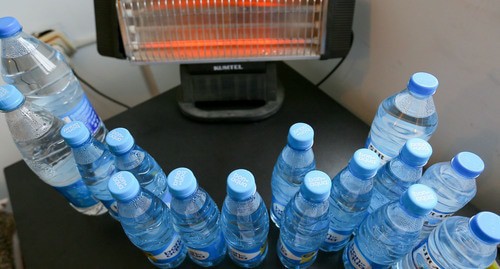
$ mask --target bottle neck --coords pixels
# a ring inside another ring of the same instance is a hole
[[[28,141],[42,137],[58,124],[54,121],[60,121],[53,115],[47,111],[35,105],[28,101],[25,101],[15,109],[6,113],[6,120],[13,138],[17,142]],[[61,121],[60,126],[64,123]]]
[[[41,41],[30,35],[22,31],[20,31],[13,36],[1,39],[1,54],[3,58],[15,58],[23,56],[28,54],[32,52],[37,48]]]
[[[405,159],[400,156],[397,156],[397,157],[391,160],[390,162],[390,166],[401,166],[405,168],[403,169],[410,170],[421,170],[422,168],[422,166],[416,166],[407,162]]]
[[[403,91],[406,91],[413,97],[417,99],[422,100],[428,99],[432,97],[432,95],[422,95],[409,90],[408,88]]]

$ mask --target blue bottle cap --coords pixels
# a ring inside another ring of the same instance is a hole
[[[108,182],[108,188],[111,194],[116,200],[121,201],[127,201],[132,199],[136,197],[140,190],[140,185],[138,181],[133,174],[127,171],[120,171],[111,176]]]
[[[90,133],[86,126],[82,122],[78,121],[71,121],[73,122],[66,123],[61,129],[60,133],[63,138],[67,144],[71,147],[77,147],[81,145],[86,142],[89,138],[90,137]]]
[[[24,101],[25,97],[24,96],[15,86],[11,85],[2,85],[4,86],[0,86],[0,110],[6,112],[12,111],[13,110],[20,106]]]
[[[303,123],[295,123],[290,127],[288,135],[288,145],[292,148],[298,150],[306,150],[312,147],[313,143],[314,135],[314,131],[312,127],[307,124]]]
[[[106,139],[105,140],[111,152],[115,154],[122,154],[127,152],[133,147],[135,142],[134,139],[128,130],[124,128],[115,128],[106,135]]]
[[[189,196],[195,192],[197,188],[197,182],[195,177],[191,170],[187,168],[182,167],[173,170],[167,177],[167,182],[169,189],[171,195],[176,198],[181,199],[185,198]]]
[[[404,208],[411,213],[420,216],[425,216],[436,206],[437,202],[437,197],[434,191],[429,187],[425,185],[421,184],[414,184],[409,187],[407,191],[402,195],[401,200]]]
[[[485,211],[477,214],[470,219],[469,224],[471,231],[480,239],[485,242],[489,244],[495,244],[495,245],[500,243],[500,216],[491,212]]]
[[[407,140],[400,152],[400,159],[407,164],[414,167],[423,167],[427,163],[429,159],[432,154],[432,148],[430,144],[426,141],[422,139],[418,138],[412,138]]]
[[[16,19],[12,17],[3,17],[1,18],[0,19],[0,38],[5,38],[10,37],[22,30],[22,27]]]
[[[381,161],[377,154],[370,150],[366,149],[358,149],[354,154],[349,163],[349,169],[353,175],[361,179],[368,179],[374,176],[377,172],[377,171],[381,164]]]
[[[485,167],[484,163],[481,158],[477,155],[473,153],[469,152],[459,152],[451,161],[451,165],[454,170],[458,173],[462,175],[467,178],[476,178],[483,172]]]
[[[437,78],[431,74],[429,73],[423,72],[419,72],[412,75],[408,83],[407,87],[409,91],[419,95],[428,96],[429,96],[433,95],[438,87],[439,83]]]
[[[256,188],[255,181],[254,177],[250,171],[243,169],[239,169],[230,173],[227,179],[227,192],[228,196],[235,200],[240,201],[245,200],[251,197],[256,192]]]
[[[329,198],[331,186],[331,180],[329,176],[325,173],[321,171],[317,170],[309,171],[305,176],[303,184],[301,186],[300,191],[304,198],[313,202],[322,202]]]

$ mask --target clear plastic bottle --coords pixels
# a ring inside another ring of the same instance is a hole
[[[360,149],[355,152],[348,165],[339,173],[333,179],[329,202],[329,228],[328,233],[324,241],[321,245],[320,249],[326,252],[337,251],[341,249],[348,243],[352,233],[364,219],[368,214],[367,210],[371,198],[373,183],[373,179],[380,165],[380,160],[375,153],[367,149]]]
[[[491,265],[495,260],[497,253],[497,246],[500,242],[500,216],[491,212],[484,211],[477,214],[470,219],[466,217],[456,216],[446,219],[429,235],[428,239],[424,241],[398,263],[394,268],[401,269],[443,269],[447,268],[460,269],[470,269],[485,268]]]
[[[142,187],[148,190],[157,196],[169,206],[171,198],[170,194],[168,191],[167,178],[165,173],[152,156],[143,149],[137,145],[135,143],[134,139],[128,130],[124,128],[116,128],[108,133],[105,140],[111,152],[115,157],[115,163],[117,170],[131,172],[139,182]]]
[[[166,205],[158,198],[153,194],[148,191],[141,188],[137,179],[130,172],[122,171],[114,174],[108,182],[108,189],[117,202],[118,214],[122,227],[131,242],[145,253],[150,261],[152,263],[159,268],[174,268],[180,265],[184,260],[186,256],[186,249],[180,237],[175,231],[172,225],[170,211]]]
[[[420,138],[427,141],[435,131],[438,125],[438,118],[432,97],[438,86],[438,79],[431,74],[423,72],[412,74],[406,89],[385,99],[380,105],[374,118],[368,138],[366,142],[366,147],[376,152],[383,161],[386,162],[398,155],[400,150],[408,139],[413,138]]]
[[[118,220],[118,214],[116,206],[116,202],[111,195],[108,189],[108,182],[110,178],[116,171],[114,161],[114,157],[105,145],[91,136],[89,131],[83,123],[78,121],[74,121],[64,125],[61,129],[61,134],[67,144],[71,147],[78,169],[83,180],[92,194],[104,204],[108,210],[111,216]]]
[[[432,189],[424,185],[418,184],[414,184],[402,195],[400,200],[385,205],[375,211],[371,214],[361,223],[353,240],[348,244],[344,250],[343,257],[344,266],[346,269],[355,268],[388,268],[397,262],[413,249],[418,239],[423,223],[424,216],[428,214],[437,203],[436,195]]]
[[[416,183],[421,178],[423,170],[423,166],[427,163],[432,153],[432,147],[424,140],[418,138],[414,138],[407,141],[397,157],[391,160],[379,169],[374,179],[374,184],[372,197],[368,211],[370,213],[382,206],[390,202],[398,200],[401,196],[411,185]]]
[[[182,167],[174,170],[168,175],[167,180],[172,197],[171,204],[171,210],[174,227],[181,237],[188,249],[189,256],[194,263],[205,267],[214,266],[220,263],[225,257],[227,249],[220,225],[220,213],[215,203],[209,195],[198,185],[195,177],[191,170]]]
[[[247,170],[241,168],[230,173],[227,179],[227,194],[222,208],[221,221],[222,231],[229,249],[229,256],[235,263],[241,267],[248,268],[253,268],[259,265],[266,257],[268,248],[267,237],[269,230],[269,216],[264,202],[256,189],[254,176]]]
[[[0,36],[1,70],[4,81],[15,86],[25,95],[27,99],[67,122],[76,120],[84,122],[87,127],[98,140],[103,141],[106,131],[104,124],[95,111],[82,89],[72,70],[60,52],[30,35],[23,32],[22,27],[16,19],[11,17],[2,17],[0,21]]]
[[[291,126],[288,133],[287,144],[282,151],[279,156],[273,170],[271,182],[272,192],[272,204],[270,210],[271,219],[279,229],[280,223],[285,207],[295,194],[298,192],[306,174],[316,168],[316,164],[312,148],[314,135],[312,127],[304,123],[296,123]]]
[[[438,198],[438,202],[435,208],[426,216],[420,239],[425,239],[430,233],[440,222],[449,217],[462,208],[476,195],[476,179],[484,170],[484,163],[480,157],[473,153],[469,152],[460,152],[449,162],[445,162],[437,163],[428,168],[418,183],[426,185],[432,188],[436,193]]]
[[[328,198],[330,194],[331,182],[330,177],[326,174],[317,170],[313,170],[306,174],[304,181],[300,188],[300,190],[286,206],[282,221],[277,247],[278,256],[282,264],[288,268],[306,268],[312,265],[317,257],[317,253],[321,244],[324,240],[327,234],[329,221],[328,211],[329,205]]]
[[[99,215],[104,213],[108,210],[100,202],[93,198],[90,192],[83,182],[79,174],[70,149],[64,142],[59,132],[64,124],[63,121],[57,118],[47,111],[25,100],[25,97],[12,85],[0,86],[0,111],[4,112],[7,123],[13,139],[23,158],[26,163],[35,174],[42,180],[63,195],[74,208],[81,213],[88,215]]]

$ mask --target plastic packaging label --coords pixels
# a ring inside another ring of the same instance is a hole
[[[280,251],[283,256],[289,260],[289,262],[294,263],[292,264],[298,265],[303,264],[309,262],[315,258],[317,254],[317,251],[307,252],[294,251],[283,242],[281,238],[280,238],[278,242],[278,251]]]
[[[267,246],[267,241],[261,246],[253,249],[247,250],[238,250],[234,248],[230,247],[229,248],[229,254],[236,260],[242,263],[246,263],[250,264],[259,261],[262,257],[262,255],[266,252]]]
[[[74,183],[67,186],[61,187],[54,187],[54,189],[64,196],[72,205],[78,208],[87,208],[96,205],[99,201],[94,198],[82,180],[80,179]]]
[[[285,209],[285,206],[277,202],[273,195],[272,200],[272,210],[274,214],[277,218],[277,219],[281,220],[282,217]]]
[[[437,210],[432,210],[426,217],[424,222],[424,226],[426,227],[430,227],[432,228],[438,226],[441,222],[447,218],[451,217],[454,213],[455,212],[441,212]]]
[[[348,261],[353,268],[360,269],[379,269],[386,268],[389,266],[384,266],[376,264],[372,262],[363,255],[360,251],[356,243],[354,242],[348,245],[346,250],[347,252]]]
[[[184,246],[178,234],[175,234],[169,244],[165,247],[158,250],[149,252],[145,252],[145,253],[152,262],[160,264],[167,263],[169,263],[175,260],[182,252],[182,250]]]
[[[83,98],[77,106],[70,111],[60,116],[62,120],[67,123],[73,121],[79,121],[83,122],[92,134],[96,133],[99,127],[102,123],[102,121],[97,114],[92,105],[89,101],[85,94],[83,94]]]
[[[390,156],[386,155],[379,150],[371,143],[371,139],[368,139],[366,143],[366,148],[372,151],[377,154],[380,159],[381,159],[381,163],[384,164],[391,160],[392,159]]]
[[[350,239],[350,235],[352,234],[352,230],[348,231],[340,231],[334,230],[330,228],[327,234],[325,241],[326,244],[331,245],[337,245],[341,244]]]
[[[418,247],[414,249],[412,253],[413,263],[415,266],[415,268],[419,268],[438,269],[444,269],[444,267],[443,267],[437,263],[428,250],[427,240],[424,240],[422,244]]]
[[[209,246],[202,248],[189,248],[188,246],[188,250],[189,256],[193,259],[195,259],[200,261],[207,262],[213,261],[219,258],[222,252],[221,250],[225,248],[225,241],[223,237],[221,232],[220,231],[218,238]]]

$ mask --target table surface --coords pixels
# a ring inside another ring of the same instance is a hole
[[[273,116],[263,121],[246,123],[210,123],[193,121],[185,118],[177,107],[174,90],[169,91],[139,105],[106,121],[107,128],[125,127],[132,133],[137,143],[154,157],[167,174],[175,168],[182,166],[191,168],[201,185],[213,198],[220,209],[225,195],[226,176],[233,170],[243,168],[250,170],[255,176],[258,190],[268,207],[271,200],[270,180],[273,167],[278,155],[285,145],[288,129],[294,122],[306,122],[315,129],[314,149],[318,168],[332,177],[344,167],[355,150],[363,146],[370,128],[287,65],[279,63],[278,74],[285,89],[285,98],[282,108]],[[5,168],[5,173],[18,231],[25,268],[153,268],[141,251],[133,246],[123,232],[119,223],[107,215],[92,217],[82,215],[73,210],[57,192],[38,179],[22,161]],[[271,224],[268,255],[260,268],[282,268],[276,253],[276,242],[279,231]],[[317,260],[311,268],[342,268],[340,253],[320,253]],[[227,257],[217,268],[237,268]],[[187,258],[180,268],[197,268],[194,264]]]

